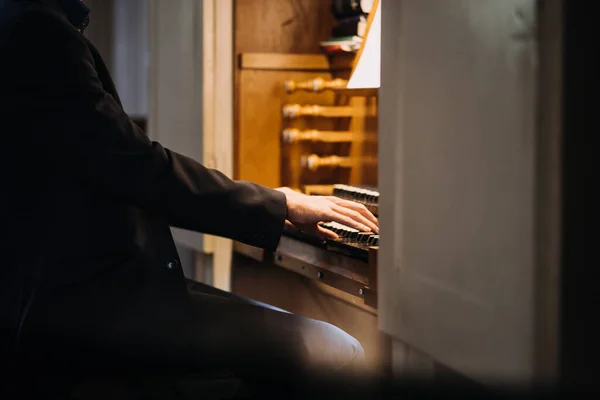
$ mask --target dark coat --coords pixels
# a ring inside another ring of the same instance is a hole
[[[11,346],[31,304],[78,286],[87,288],[69,301],[93,302],[100,307],[114,307],[135,299],[136,293],[149,286],[161,288],[156,297],[175,295],[186,291],[170,226],[221,236],[270,250],[277,248],[287,213],[285,196],[280,192],[250,183],[233,181],[217,171],[208,169],[197,162],[149,140],[125,113],[106,66],[95,48],[67,19],[62,11],[47,0],[32,1],[0,0],[0,137],[2,141],[0,156],[0,210],[2,263],[0,267],[0,347],[5,349]]]

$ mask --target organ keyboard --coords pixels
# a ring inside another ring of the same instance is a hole
[[[378,212],[379,192],[372,188],[358,187],[347,185],[338,184],[333,186],[333,195],[341,198],[351,200],[365,205],[369,211],[371,211],[374,215],[378,216]]]
[[[261,261],[266,261],[308,277],[319,281],[344,292],[363,299],[365,306],[376,309],[377,265],[377,255],[379,243],[379,235],[372,232],[362,232],[335,222],[321,222],[321,226],[334,232],[338,235],[337,239],[321,239],[298,230],[294,227],[286,226],[282,235],[278,249],[274,254],[269,254],[246,245],[236,244],[236,251]],[[321,194],[334,196],[361,203],[376,210],[378,202],[379,194],[376,189],[372,188],[346,185],[331,185],[323,188]]]
[[[351,257],[367,261],[370,248],[377,248],[379,245],[379,235],[372,232],[362,232],[335,222],[321,222],[320,227],[333,231],[338,235],[338,239],[329,239],[322,241],[314,237],[307,235],[292,228],[288,228],[284,231],[284,235],[290,236],[305,242],[321,246],[332,251],[340,252]],[[375,215],[377,215],[378,207],[379,192],[371,188],[358,187],[354,186],[337,184],[332,187],[332,195],[341,198],[357,202],[363,204]]]
[[[339,238],[323,240],[286,226],[274,260],[275,264],[321,281],[326,280],[327,284],[345,292],[363,298],[365,305],[376,308],[377,266],[377,255],[379,243],[379,235],[372,232],[362,232],[335,222],[321,222],[321,226],[336,233]],[[333,185],[328,194],[334,196],[361,203],[377,211],[379,193],[376,189],[346,185]]]

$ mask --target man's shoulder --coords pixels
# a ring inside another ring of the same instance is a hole
[[[71,25],[62,13],[46,5],[30,1],[0,0],[0,44],[3,44],[10,40],[17,39],[13,33],[17,31],[26,33],[26,36],[53,35],[59,33],[63,35],[77,32]]]

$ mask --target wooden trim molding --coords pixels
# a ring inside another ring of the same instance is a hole
[[[329,72],[333,70],[351,70],[353,58],[345,57],[330,57],[320,54],[295,54],[273,53],[243,53],[239,55],[239,65],[241,69],[274,70],[314,71],[320,71]]]
[[[234,105],[233,20],[233,0],[203,0],[202,26],[203,44],[202,64],[203,68],[203,148],[204,164],[210,168],[216,168],[229,177],[233,177],[233,143],[234,129],[233,125]],[[204,234],[204,251],[213,254],[213,286],[229,292],[231,284],[231,261],[233,245],[231,240]]]

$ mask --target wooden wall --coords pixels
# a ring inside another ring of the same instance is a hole
[[[252,52],[259,53],[269,52],[280,53],[293,53],[302,54],[319,53],[319,42],[329,36],[334,20],[330,10],[331,1],[325,0],[235,0],[235,50],[236,54]]]
[[[285,163],[281,164],[282,157],[287,160],[287,154],[283,153],[280,138],[282,126],[281,107],[286,100],[283,83],[287,79],[307,80],[317,77],[332,78],[328,70],[284,70],[276,68],[242,68],[241,55],[250,53],[295,54],[320,54],[319,43],[330,35],[334,20],[330,10],[330,1],[316,0],[236,0],[234,4],[235,32],[234,46],[236,58],[235,73],[234,173],[236,179],[252,181],[270,187],[285,185],[294,185],[298,174],[290,172]],[[332,105],[333,95],[311,95],[306,93],[295,95],[299,98],[307,98],[324,105]],[[331,121],[324,121],[320,126],[330,125]]]

